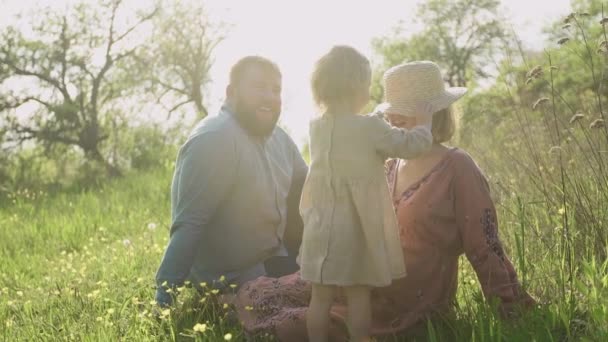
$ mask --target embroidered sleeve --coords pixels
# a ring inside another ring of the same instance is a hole
[[[532,298],[521,289],[514,267],[505,253],[498,234],[498,227],[495,207],[490,196],[489,187],[485,178],[479,169],[467,155],[465,161],[459,161],[454,179],[453,190],[455,213],[465,253],[476,272],[484,294],[487,299],[496,298],[500,300],[501,311],[509,311],[508,307],[513,304],[523,302],[529,304],[534,302]]]

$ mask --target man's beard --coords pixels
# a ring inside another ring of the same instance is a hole
[[[262,121],[256,117],[256,108],[247,105],[241,101],[237,101],[234,111],[235,116],[242,127],[250,134],[254,136],[263,137],[267,137],[271,135],[275,128],[279,117],[280,113],[276,113],[273,119],[270,122]]]

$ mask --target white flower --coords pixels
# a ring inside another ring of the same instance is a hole
[[[125,247],[130,247],[131,245],[131,241],[128,239],[124,239],[122,242]]]
[[[148,222],[147,229],[151,231],[152,231],[156,230],[157,226],[157,224],[152,222],[150,222],[149,224]]]
[[[232,335],[229,333],[227,333],[226,335],[225,333],[224,340],[229,341],[232,339]]]

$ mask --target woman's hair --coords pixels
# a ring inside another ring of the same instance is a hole
[[[432,131],[433,141],[436,143],[443,143],[449,141],[453,136],[456,130],[456,122],[453,108],[450,106],[433,114],[432,121]]]
[[[361,94],[367,89],[371,76],[371,69],[369,60],[354,48],[347,46],[334,46],[328,53],[323,56],[316,62],[311,78],[311,87],[315,103],[321,108],[330,108],[340,106],[356,106]]]

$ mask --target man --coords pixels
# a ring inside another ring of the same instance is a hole
[[[278,276],[296,271],[295,257],[301,237],[301,220],[298,210],[301,189],[308,169],[293,141],[277,124],[281,109],[281,74],[276,64],[260,56],[248,56],[238,61],[230,71],[230,83],[226,90],[226,101],[218,116],[206,118],[199,123],[179,151],[172,186],[172,223],[170,240],[156,276],[157,286],[156,300],[161,305],[170,305],[173,299],[166,289],[180,286],[188,279],[195,287],[203,282],[221,287],[224,283],[239,285],[263,275]],[[217,282],[221,278],[225,281]]]

